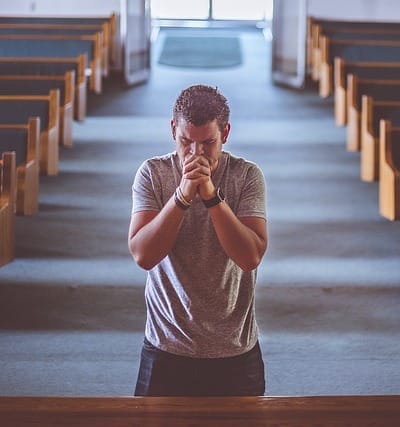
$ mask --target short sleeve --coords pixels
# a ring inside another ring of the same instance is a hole
[[[237,212],[237,217],[244,217],[249,216],[260,217],[266,219],[267,216],[266,211],[266,185],[264,176],[260,168],[255,164],[251,164],[247,171],[245,182],[240,196],[240,200]]]
[[[160,211],[161,209],[155,195],[154,182],[152,178],[152,174],[149,162],[145,161],[139,168],[136,173],[132,187],[132,215],[137,212],[150,210],[155,211]]]

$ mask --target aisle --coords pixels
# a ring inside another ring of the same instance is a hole
[[[0,395],[131,395],[136,374],[144,322],[144,272],[135,265],[127,251],[127,230],[130,213],[130,188],[135,170],[144,158],[174,149],[169,133],[170,108],[178,90],[193,82],[214,82],[232,101],[232,133],[226,148],[257,162],[263,169],[267,181],[270,246],[259,270],[257,294],[257,306],[262,345],[267,367],[268,393],[273,395],[364,394],[398,393],[400,381],[400,311],[400,270],[399,255],[400,227],[381,218],[377,212],[377,186],[361,183],[358,177],[358,156],[344,150],[344,129],[335,128],[331,105],[311,91],[299,93],[271,86],[266,75],[257,71],[266,70],[268,46],[258,34],[246,33],[243,37],[246,56],[245,65],[228,71],[190,72],[156,65],[150,83],[127,90],[115,82],[108,84],[104,97],[90,99],[90,114],[85,122],[74,126],[75,147],[61,152],[60,175],[41,179],[39,216],[17,218],[17,259],[0,270]]]

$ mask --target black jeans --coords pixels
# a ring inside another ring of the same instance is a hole
[[[246,353],[238,356],[213,359],[202,359],[179,356],[162,351],[156,348],[145,339],[142,350],[141,359],[135,392],[135,396],[256,396],[263,395],[265,390],[264,367],[260,347],[258,341],[253,349]]]

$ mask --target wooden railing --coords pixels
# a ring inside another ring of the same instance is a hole
[[[400,427],[400,395],[394,396],[333,396],[311,397],[165,397],[0,397],[0,425],[6,427],[38,426],[45,427],[72,426],[99,427],[196,427],[354,427]]]

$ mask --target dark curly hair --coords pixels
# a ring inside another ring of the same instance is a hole
[[[229,121],[230,109],[226,98],[216,88],[206,85],[199,84],[191,86],[183,90],[178,97],[175,103],[173,111],[173,118],[176,123],[179,119],[183,119],[195,126],[201,126],[216,119],[220,131],[223,132]]]

